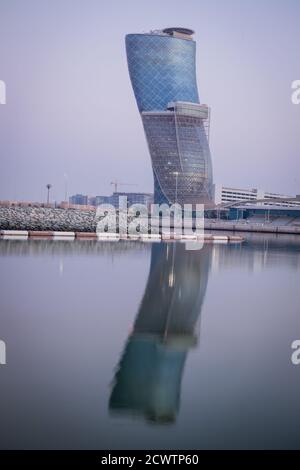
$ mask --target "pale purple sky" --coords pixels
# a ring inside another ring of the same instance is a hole
[[[125,183],[137,183],[137,187],[123,186],[120,190],[152,191],[153,184],[150,158],[128,75],[124,42],[126,33],[141,32],[172,26],[181,26],[195,29],[197,45],[197,78],[201,101],[212,106],[211,145],[215,182],[238,187],[255,187],[290,194],[300,193],[300,107],[291,103],[291,82],[300,78],[299,46],[300,42],[300,0],[163,0],[110,0],[0,0],[0,79],[7,83],[7,105],[0,105],[0,199],[46,200],[46,183],[53,183],[52,197],[59,201],[64,198],[64,173],[68,176],[68,195],[79,192],[91,195],[112,193],[110,182],[116,178]]]

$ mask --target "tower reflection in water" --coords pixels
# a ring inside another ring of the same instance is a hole
[[[184,243],[159,243],[152,246],[150,271],[145,291],[135,322],[132,333],[128,339],[116,373],[109,404],[110,411],[116,413],[124,413],[144,416],[147,420],[157,423],[171,423],[175,421],[179,407],[181,382],[188,351],[197,345],[201,309],[206,290],[211,260],[211,246],[205,245],[202,250],[187,251]]]

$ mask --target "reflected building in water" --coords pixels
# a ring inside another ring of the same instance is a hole
[[[176,244],[153,244],[152,249],[150,271],[144,295],[137,314],[132,333],[129,337],[119,364],[111,394],[109,407],[112,412],[141,415],[150,421],[160,423],[174,422],[179,407],[181,382],[186,359],[189,350],[197,345],[201,309],[206,290],[211,260],[211,246],[206,245],[201,251],[187,251],[184,244]]]

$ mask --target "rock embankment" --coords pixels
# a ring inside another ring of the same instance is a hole
[[[0,208],[0,230],[12,230],[63,231],[86,232],[95,232],[97,223],[96,215],[96,211],[86,211],[73,209],[43,208],[28,207],[24,208],[16,207],[3,208]]]

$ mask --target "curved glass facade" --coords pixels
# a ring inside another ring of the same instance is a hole
[[[146,34],[130,34],[126,36],[126,48],[129,72],[137,103],[140,112],[154,110],[165,110],[169,102],[174,101],[187,101],[199,103],[198,90],[197,90],[195,66],[195,42],[191,40],[185,40],[172,37],[168,35]]]
[[[200,105],[196,81],[195,64],[195,55],[196,45],[189,34],[184,38],[160,32],[148,34],[130,34],[126,36],[126,48],[129,72],[138,107],[141,115],[152,161],[154,177],[154,202],[171,204],[175,202],[182,204],[210,203],[212,199],[212,169],[210,152],[204,123],[208,116],[208,107]]]

